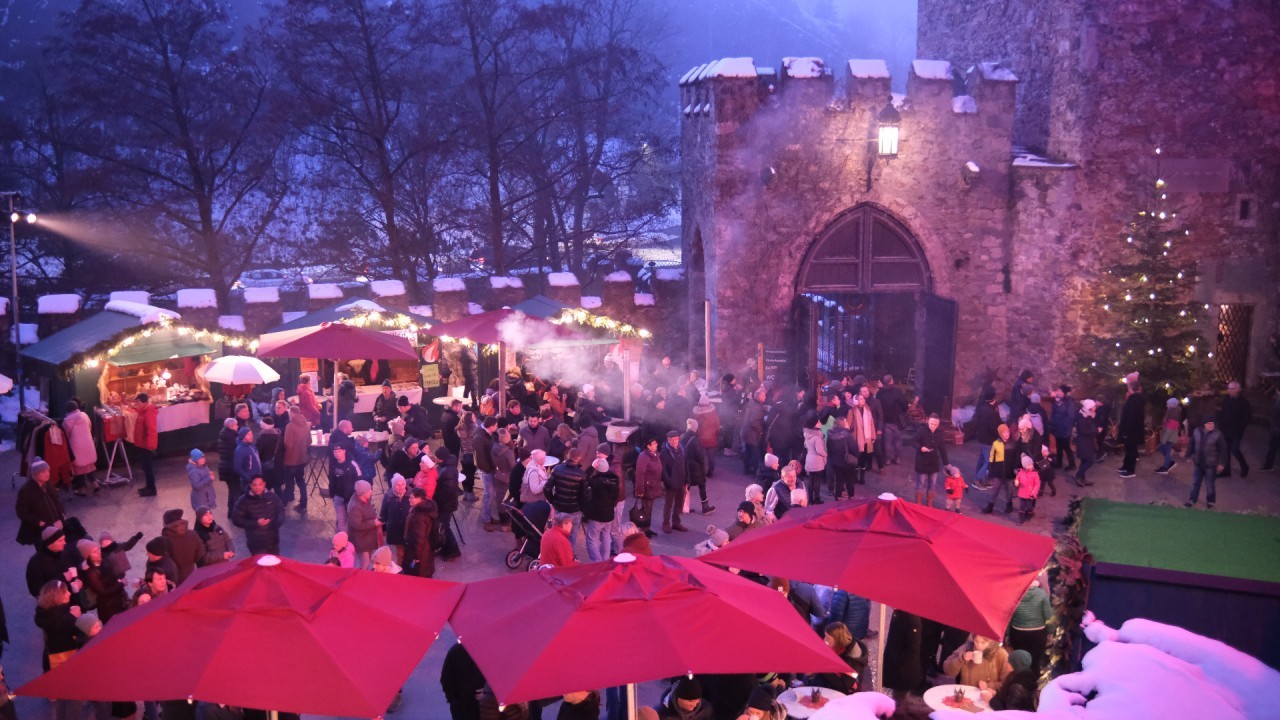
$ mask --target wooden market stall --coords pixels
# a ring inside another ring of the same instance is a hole
[[[224,345],[248,348],[254,341],[248,337],[184,325],[177,313],[146,305],[112,302],[103,311],[22,350],[21,356],[30,367],[29,377],[38,378],[41,393],[52,415],[61,416],[67,401],[77,396],[92,415],[104,420],[106,436],[131,438],[134,416],[130,402],[140,393],[146,393],[158,408],[157,424],[160,435],[160,452],[183,449],[207,442],[217,433],[210,424],[213,399],[209,386],[196,371],[198,367],[223,353]]]
[[[418,351],[418,360],[356,358],[337,361],[337,370],[347,375],[358,388],[354,422],[359,429],[370,426],[374,402],[380,393],[382,381],[389,381],[396,396],[405,396],[414,404],[429,403],[433,391],[440,385],[439,346],[428,337],[427,330],[437,322],[421,315],[389,310],[369,300],[348,301],[301,316],[272,329],[271,333],[310,328],[336,322],[375,329],[406,338]],[[327,399],[331,395],[333,363],[317,358],[303,358],[294,360],[275,360],[277,369],[287,376],[290,396],[296,386],[297,377],[304,374],[310,377],[313,390]]]

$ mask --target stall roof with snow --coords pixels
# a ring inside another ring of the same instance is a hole
[[[571,308],[544,295],[539,294],[517,304],[512,308],[531,316],[547,319],[559,316],[562,312]]]
[[[269,330],[271,333],[317,326],[326,322],[339,322],[353,318],[374,307],[371,302],[368,308],[356,302],[342,302],[326,308],[311,312],[287,321]],[[408,315],[418,326],[427,327],[437,323],[434,319],[410,312],[386,311],[390,313]]]
[[[22,356],[60,368],[73,361],[76,357],[133,329],[148,324],[145,317],[130,313],[105,310],[60,331],[21,351]],[[220,352],[216,344],[200,342],[189,336],[179,336],[176,331],[158,329],[150,338],[140,339],[113,357],[110,362],[116,365],[121,365]]]

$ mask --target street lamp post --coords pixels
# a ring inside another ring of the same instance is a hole
[[[20,193],[14,192],[4,192],[4,196],[8,198],[10,224],[11,256],[11,278],[12,284],[10,302],[14,345],[13,356],[15,371],[15,382],[17,386],[20,410],[25,410],[25,390],[20,358],[21,332],[18,302],[18,278],[16,254],[16,226],[22,215],[15,208],[16,201],[21,197]],[[28,223],[35,223],[38,217],[33,213],[26,213],[26,219]]]

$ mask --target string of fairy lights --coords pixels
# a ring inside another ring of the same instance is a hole
[[[134,328],[94,346],[72,357],[65,365],[68,375],[83,370],[96,370],[139,341],[153,336],[156,332],[172,330],[179,336],[248,350],[251,354],[257,351],[259,340],[253,336],[220,330],[210,330],[175,321],[173,317],[163,316],[153,323]],[[415,334],[430,332],[430,326],[410,315],[391,311],[361,310],[342,321],[361,328],[369,327],[390,330],[402,330]],[[550,321],[556,324],[575,324],[646,339],[653,337],[650,331],[604,316],[594,315],[582,309],[567,309]],[[439,336],[442,341],[476,347],[489,355],[497,351],[497,345],[484,345],[463,337]]]
[[[257,338],[248,335],[216,330],[209,330],[178,322],[169,317],[161,317],[154,323],[143,325],[129,330],[94,346],[83,352],[73,356],[64,366],[67,376],[83,370],[96,370],[105,363],[109,363],[118,355],[141,340],[151,337],[158,332],[171,330],[181,337],[189,337],[198,341],[207,341],[229,347],[246,349],[251,353],[256,352],[259,342]]]

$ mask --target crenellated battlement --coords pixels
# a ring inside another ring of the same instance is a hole
[[[682,120],[686,134],[697,135],[702,124],[735,126],[748,121],[766,108],[782,112],[818,108],[834,112],[864,113],[881,110],[890,97],[891,79],[887,63],[881,59],[851,59],[843,66],[843,92],[839,92],[835,70],[817,57],[786,57],[776,66],[757,66],[752,58],[723,58],[691,68],[680,80]],[[907,94],[893,97],[906,125],[912,124],[912,115],[929,115],[931,126],[951,115],[957,124],[973,121],[965,116],[980,116],[984,127],[1007,133],[1013,124],[1017,78],[1014,73],[994,62],[983,62],[961,71],[945,60],[913,60],[907,79]]]

